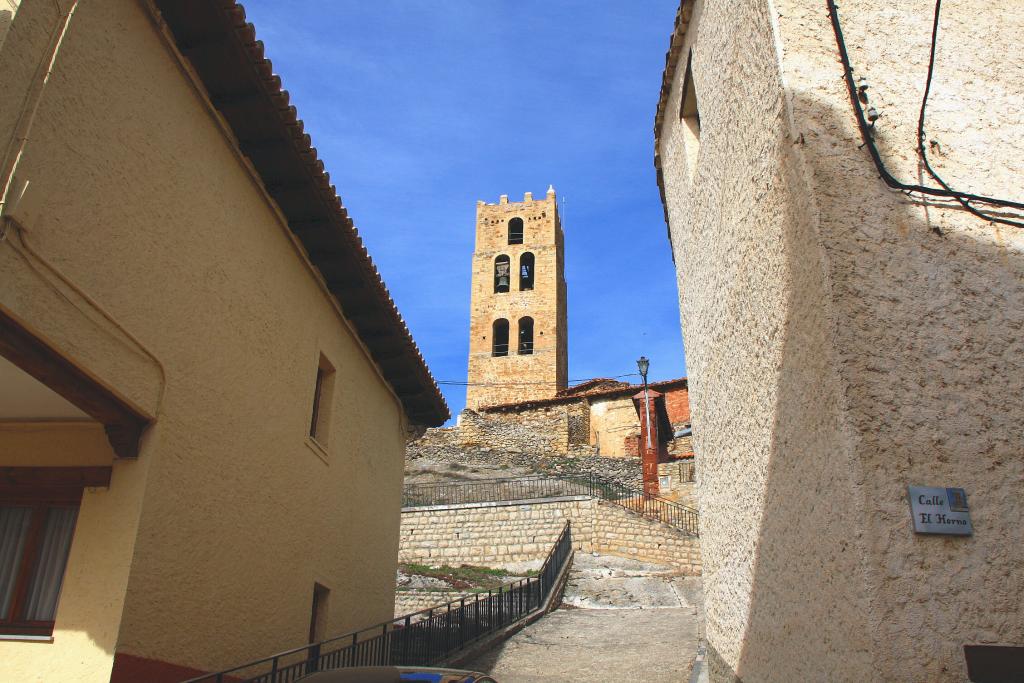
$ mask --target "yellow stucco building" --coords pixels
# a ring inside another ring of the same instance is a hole
[[[175,681],[392,617],[404,443],[415,426],[443,424],[449,411],[391,300],[240,6],[231,1],[5,0],[0,3],[0,188],[3,192],[0,238],[0,681]]]

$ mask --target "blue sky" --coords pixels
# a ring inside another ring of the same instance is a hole
[[[250,0],[244,5],[270,57],[417,342],[437,380],[465,381],[467,373],[470,276],[476,201],[496,202],[502,193],[521,201],[526,190],[539,197],[553,183],[563,205],[569,314],[569,377],[574,380],[636,372],[635,358],[649,356],[652,381],[685,375],[675,276],[653,167],[652,126],[665,54],[678,0],[602,3],[576,1],[396,0],[323,2]],[[453,416],[464,407],[465,388],[443,386]]]

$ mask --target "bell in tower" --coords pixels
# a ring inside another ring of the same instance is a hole
[[[510,292],[510,260],[508,256],[502,256],[495,260],[495,292],[500,293]]]

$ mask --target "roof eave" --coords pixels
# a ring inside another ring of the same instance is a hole
[[[476,412],[509,412],[519,410],[526,410],[541,407],[566,404],[584,400],[629,397],[631,393],[642,389],[643,385],[629,384],[619,387],[594,390],[577,394],[562,395],[544,399],[534,399],[526,401],[482,406]],[[648,385],[649,389],[670,389],[678,387],[688,387],[688,377],[683,377],[674,379],[655,382]]]
[[[429,426],[440,426],[451,416],[443,397],[338,195],[312,142],[272,67],[251,24],[246,22],[244,8],[232,0],[156,0],[156,4],[179,50],[190,63],[205,88],[210,101],[231,128],[240,152],[247,157],[320,275],[386,380],[399,398],[410,421]]]

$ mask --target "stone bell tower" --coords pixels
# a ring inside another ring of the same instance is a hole
[[[567,320],[563,254],[564,238],[557,211],[555,191],[550,186],[544,199],[535,200],[528,191],[522,202],[509,202],[507,195],[502,195],[498,204],[477,203],[476,244],[473,257],[467,407],[473,409],[483,406],[552,397],[567,386]]]

